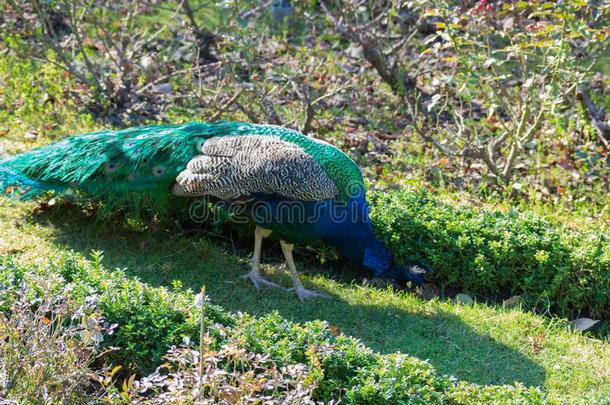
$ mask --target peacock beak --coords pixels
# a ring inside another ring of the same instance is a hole
[[[424,274],[427,272],[426,269],[422,268],[418,266],[412,266],[409,270],[410,273],[414,275],[420,274]]]
[[[408,266],[408,269],[411,275],[417,275],[429,273],[433,273],[432,269],[425,265],[421,263],[415,263]]]

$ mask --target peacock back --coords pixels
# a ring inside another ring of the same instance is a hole
[[[327,198],[347,199],[363,190],[363,182],[359,169],[350,158],[334,146],[282,127],[234,122],[194,122],[185,124],[148,126],[115,131],[108,130],[79,135],[21,154],[0,162],[0,191],[28,200],[50,190],[63,193],[75,192],[87,199],[103,201],[117,208],[136,207],[146,204],[160,211],[176,195],[190,196],[212,194],[209,187],[216,187],[219,198],[231,198],[248,193],[271,192],[290,199],[308,201]]]

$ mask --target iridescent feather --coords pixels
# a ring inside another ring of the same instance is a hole
[[[170,189],[178,175],[194,157],[200,154],[205,142],[213,137],[272,135],[297,146],[317,161],[338,189],[340,198],[345,198],[363,188],[362,178],[358,169],[352,160],[335,147],[281,127],[233,122],[222,122],[214,123],[194,122],[186,124],[151,126],[114,131],[108,130],[69,137],[59,142],[21,154],[0,162],[0,191],[27,199],[37,196],[47,191],[65,192],[73,191],[90,200],[102,201],[116,208],[136,208],[145,204],[162,211],[172,196]]]

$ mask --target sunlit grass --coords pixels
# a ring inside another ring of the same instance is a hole
[[[334,330],[359,338],[368,346],[381,353],[403,352],[428,361],[441,373],[479,384],[510,384],[516,381],[526,385],[546,387],[552,397],[569,401],[576,398],[610,398],[610,344],[571,331],[565,321],[545,318],[515,309],[506,309],[479,304],[464,306],[441,300],[425,301],[412,294],[368,287],[350,280],[351,269],[332,269],[311,264],[303,265],[306,258],[299,256],[306,284],[333,296],[331,300],[314,300],[302,306],[293,294],[273,290],[258,292],[247,282],[237,277],[246,271],[248,245],[233,246],[223,239],[211,238],[202,232],[186,235],[159,229],[139,232],[126,230],[118,224],[103,224],[82,214],[78,208],[58,207],[36,215],[36,203],[21,204],[0,198],[0,254],[10,254],[23,263],[44,263],[53,252],[73,250],[84,258],[93,250],[103,250],[107,268],[125,268],[130,277],[136,277],[151,285],[171,285],[177,279],[184,289],[198,290],[204,283],[212,301],[231,311],[243,311],[258,316],[277,310],[286,319],[302,322],[318,319],[328,321]],[[24,151],[70,134],[86,132],[103,126],[73,103],[64,91],[69,80],[63,73],[49,68],[37,70],[28,65],[3,56],[0,60],[0,94],[4,103],[0,106],[0,154]],[[378,179],[374,168],[365,171],[377,187],[391,187],[398,180],[410,185],[429,186],[423,166],[426,156],[413,154],[415,146],[406,148],[395,142],[395,156]],[[559,205],[527,205],[521,205],[577,227],[586,227],[597,218],[608,218],[608,211],[601,210],[592,220],[585,203],[572,208],[558,209]],[[510,210],[510,204],[497,197],[482,202],[469,192],[458,192],[441,184],[434,189],[444,200]],[[289,277],[278,270],[277,246],[269,240],[266,244],[265,268],[273,280],[289,286]],[[189,119],[188,111],[175,111],[173,117],[180,120]],[[398,174],[394,168],[416,168],[412,175]],[[24,136],[35,129],[36,137]],[[51,101],[38,103],[49,96]]]
[[[428,361],[441,373],[479,384],[510,384],[520,382],[527,386],[544,386],[553,397],[564,399],[610,396],[610,344],[571,332],[564,321],[545,318],[515,309],[507,309],[478,304],[467,306],[439,300],[425,301],[412,294],[371,287],[337,278],[329,269],[322,271],[310,266],[303,268],[305,284],[333,296],[328,300],[314,300],[302,305],[292,293],[273,290],[258,292],[247,282],[237,277],[247,271],[247,246],[238,246],[234,256],[231,246],[218,247],[219,240],[211,241],[203,235],[186,236],[159,230],[140,232],[126,230],[117,225],[99,224],[81,214],[77,208],[61,207],[30,217],[35,204],[17,205],[2,199],[0,206],[0,226],[2,230],[0,254],[14,254],[20,263],[43,263],[49,255],[72,249],[87,258],[91,250],[102,250],[105,256],[104,263],[107,268],[125,268],[129,276],[139,278],[148,284],[170,286],[179,280],[181,288],[197,290],[205,283],[212,302],[234,312],[241,311],[258,316],[277,310],[286,319],[302,322],[318,319],[328,321],[334,330],[359,338],[368,346],[381,353],[402,352]],[[273,280],[289,286],[289,277],[279,271],[274,242],[266,241],[265,269]],[[340,274],[350,274],[350,269],[337,269]]]

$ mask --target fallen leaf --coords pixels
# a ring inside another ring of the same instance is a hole
[[[28,140],[33,140],[37,139],[38,133],[38,131],[36,130],[29,130],[24,134],[24,138]]]
[[[528,343],[530,347],[535,354],[537,354],[542,350],[545,337],[544,333],[539,333],[541,334],[530,336],[528,336]]]
[[[513,306],[519,303],[520,302],[522,297],[519,295],[515,295],[503,301],[504,306],[509,307]]]
[[[334,336],[339,336],[341,333],[341,329],[337,326],[329,324],[328,327],[330,333]]]
[[[474,302],[472,298],[472,297],[467,294],[461,293],[460,293],[456,295],[455,300],[456,302],[464,305],[468,305],[473,303]]]
[[[579,331],[585,331],[589,330],[594,327],[594,326],[600,322],[599,320],[595,320],[588,318],[579,318],[574,320],[570,321],[570,325],[575,329]]]

